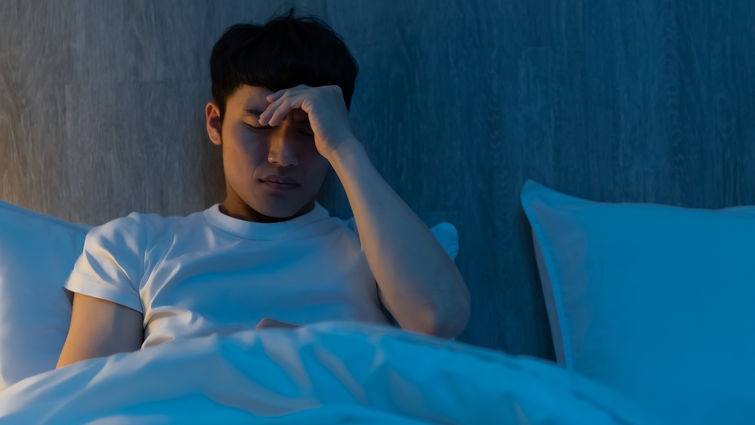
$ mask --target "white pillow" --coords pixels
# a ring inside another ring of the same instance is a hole
[[[55,367],[69,328],[71,309],[71,300],[62,287],[83,247],[85,236],[90,226],[82,224],[75,224],[0,201],[0,390],[24,378]]]
[[[521,201],[532,228],[537,262],[559,364],[621,391],[655,411],[671,424],[755,424],[755,205],[715,210],[693,209],[645,203],[600,203],[564,195],[528,179],[521,193]]]

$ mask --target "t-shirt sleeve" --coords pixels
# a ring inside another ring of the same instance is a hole
[[[128,216],[117,218],[90,229],[86,236],[82,252],[75,262],[73,269],[63,287],[70,291],[110,301],[144,313],[144,309],[139,294],[139,286],[144,273],[145,253],[149,246],[151,235],[151,227],[145,224],[146,215],[131,212]]]

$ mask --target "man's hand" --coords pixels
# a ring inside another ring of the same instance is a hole
[[[307,114],[314,137],[315,146],[320,154],[329,160],[336,149],[343,144],[359,143],[353,133],[349,120],[348,113],[340,86],[330,85],[314,87],[301,84],[295,87],[280,90],[267,96],[268,105],[259,118],[259,125],[277,126],[291,110],[299,108]]]
[[[265,317],[257,324],[255,329],[272,328],[297,328],[302,326],[294,324],[280,321],[273,318]]]

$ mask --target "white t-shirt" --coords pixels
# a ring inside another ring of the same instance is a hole
[[[376,283],[361,246],[355,226],[329,214],[318,201],[313,210],[292,220],[274,223],[257,223],[231,217],[220,212],[218,204],[186,216],[163,216],[134,212],[90,229],[86,236],[83,250],[64,286],[67,290],[114,302],[141,312],[144,316],[144,348],[182,337],[201,336],[216,332],[223,334],[254,327],[265,316],[286,322],[303,325],[326,320],[352,320],[383,324],[396,324],[378,298]],[[448,253],[450,247],[440,239]]]

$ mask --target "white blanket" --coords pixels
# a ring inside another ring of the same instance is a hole
[[[108,424],[338,424],[342,423],[387,424],[457,423],[462,424],[658,424],[646,412],[614,392],[551,363],[528,357],[519,357],[458,342],[443,340],[390,327],[349,321],[327,321],[295,329],[260,329],[174,341],[137,351],[92,359],[29,377],[0,392],[0,424]]]

